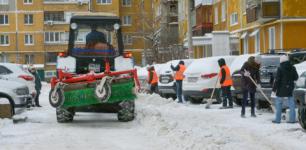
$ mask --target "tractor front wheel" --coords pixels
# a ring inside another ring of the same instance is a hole
[[[57,122],[61,123],[65,123],[72,122],[74,117],[75,112],[73,108],[67,108],[69,109],[63,108],[56,108],[56,112]]]
[[[56,89],[52,89],[49,94],[49,102],[52,107],[57,108],[63,105],[64,101],[64,95],[62,90],[58,89],[56,90],[54,94],[53,95],[53,91]]]
[[[134,120],[135,116],[135,102],[133,101],[125,101],[127,102],[122,102],[118,105],[120,105],[120,109],[117,114],[118,120],[122,122],[126,122]]]

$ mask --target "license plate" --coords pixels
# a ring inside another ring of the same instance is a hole
[[[88,68],[90,69],[88,70],[93,70],[95,72],[100,72],[100,64],[89,64]]]
[[[189,77],[188,80],[188,82],[197,82],[198,78],[199,77]]]
[[[170,79],[169,77],[162,77],[162,80],[166,80],[166,81]]]
[[[261,79],[261,82],[268,83],[270,82],[270,79]]]
[[[165,79],[161,80],[162,83],[168,83],[169,80],[163,80]]]

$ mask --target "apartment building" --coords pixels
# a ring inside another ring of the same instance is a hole
[[[178,19],[179,15],[178,16],[179,10],[179,3],[184,1],[172,0],[154,0],[153,4],[154,12],[154,21],[153,28],[154,26],[153,42],[153,46],[152,50],[151,50],[154,56],[153,60],[158,60],[158,62],[164,62],[173,59],[177,59],[181,58],[185,56],[183,45],[179,43],[180,34],[179,33],[179,23]]]
[[[125,49],[130,51],[134,54],[135,64],[141,64],[141,58],[145,44],[144,36],[152,33],[151,29],[153,16],[152,13],[152,4],[151,0],[0,0],[0,61],[24,64],[42,64],[39,66],[44,66],[46,78],[47,77],[55,75],[56,59],[58,52],[64,52],[67,50],[69,26],[69,22],[74,13],[79,12],[104,12],[116,14],[122,19],[122,27]],[[85,34],[84,37],[79,39],[81,41],[85,41]]]
[[[214,31],[227,31],[230,37],[235,37],[235,39],[230,42],[231,53],[238,54],[256,53],[260,52],[263,53],[275,49],[289,50],[306,48],[306,40],[302,38],[306,31],[305,25],[306,21],[306,13],[305,8],[306,1],[278,0],[214,0]],[[224,24],[222,21],[223,15],[227,15]]]

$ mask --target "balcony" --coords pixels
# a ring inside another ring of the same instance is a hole
[[[213,23],[202,23],[198,25],[193,27],[193,35],[196,36],[203,36],[207,33],[211,33],[213,30]]]
[[[278,0],[249,0],[248,2],[247,0],[246,7],[247,5],[246,11],[247,23],[251,23],[256,21],[262,23],[263,23],[280,18],[280,1]]]

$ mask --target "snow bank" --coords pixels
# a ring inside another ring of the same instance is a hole
[[[247,149],[252,150],[263,150],[278,149],[282,150],[289,149],[298,149],[302,150],[306,145],[306,134],[299,128],[298,124],[285,124],[277,125],[270,123],[274,115],[269,113],[259,112],[258,118],[248,118],[244,119],[240,118],[240,108],[236,108],[232,110],[221,110],[217,108],[220,106],[213,106],[213,109],[206,110],[203,105],[178,104],[169,99],[163,99],[155,95],[141,95],[137,104],[137,122],[144,132],[150,136],[163,140],[164,149],[191,150],[216,149],[228,149],[243,150]]]

